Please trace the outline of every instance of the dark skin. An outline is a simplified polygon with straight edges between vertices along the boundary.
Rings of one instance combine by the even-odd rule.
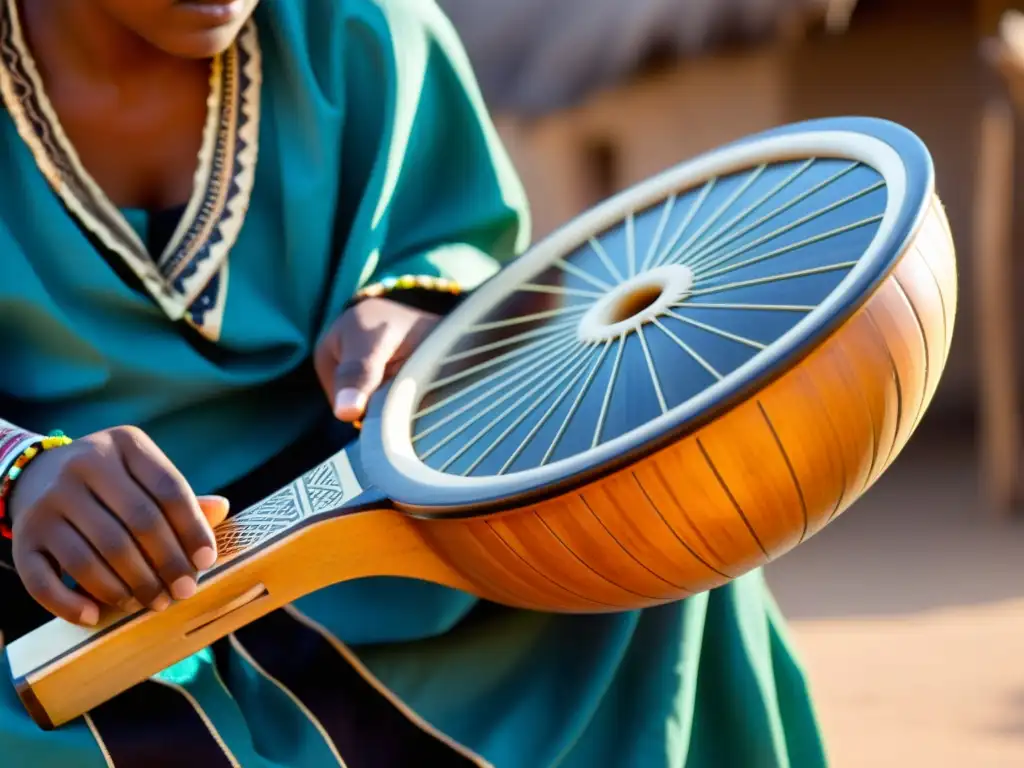
[[[247,0],[240,14],[223,28],[201,29],[204,18],[192,19],[171,0],[32,0],[21,5],[28,41],[47,87],[47,93],[68,136],[88,171],[116,205],[154,210],[180,204],[189,198],[206,115],[206,101],[209,90],[209,58],[226,50],[256,5],[256,0]]]
[[[206,116],[210,58],[227,50],[259,0],[185,3],[177,0],[23,0],[22,13],[26,34],[52,103],[85,168],[117,206],[154,210],[181,205],[189,199]],[[146,606],[158,611],[195,594],[197,574],[217,559],[213,529],[228,513],[227,499],[196,496],[187,481],[149,437],[133,426],[120,426],[87,436],[66,447],[42,453],[24,469],[9,500],[15,565],[28,592],[49,612],[75,624],[94,625],[105,605],[132,612]],[[315,370],[337,418],[351,423],[362,418],[368,399],[435,324],[436,316],[383,299],[370,299],[345,312],[316,345]],[[61,571],[68,573],[83,590],[69,590],[60,580]]]

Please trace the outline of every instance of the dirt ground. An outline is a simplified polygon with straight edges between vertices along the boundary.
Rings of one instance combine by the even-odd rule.
[[[974,453],[968,434],[933,429],[919,433],[893,467],[865,497],[824,532],[768,569],[768,576],[805,658],[835,768],[1018,768],[1024,763],[1024,522],[998,523],[979,501]]]

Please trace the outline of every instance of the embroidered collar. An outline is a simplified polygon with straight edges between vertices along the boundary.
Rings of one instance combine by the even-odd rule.
[[[40,75],[25,41],[15,0],[0,0],[0,93],[23,141],[28,145],[41,172],[72,215],[139,278],[149,294],[171,320],[184,320],[213,342],[220,336],[228,284],[228,257],[240,231],[250,203],[258,151],[262,71],[260,46],[254,20],[249,20],[232,46],[212,61],[207,118],[191,196],[178,227],[162,254],[151,254],[125,218],[87,172],[63,130],[44,89]]]

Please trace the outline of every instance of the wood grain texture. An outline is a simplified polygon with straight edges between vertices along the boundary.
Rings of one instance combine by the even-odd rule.
[[[899,455],[932,399],[948,356],[956,309],[957,279],[953,245],[945,215],[935,199],[922,225],[891,271],[859,309],[806,356],[745,401],[671,445],[601,479],[534,506],[476,518],[430,520],[410,517],[392,509],[375,509],[316,520],[266,544],[240,567],[228,568],[203,581],[199,594],[158,614],[150,611],[84,641],[65,624],[53,621],[22,640],[16,685],[35,719],[46,727],[65,723],[151,675],[265,614],[332,583],[370,576],[401,576],[447,585],[507,605],[557,612],[599,612],[636,609],[674,601],[721,585],[792,550],[856,502]]]

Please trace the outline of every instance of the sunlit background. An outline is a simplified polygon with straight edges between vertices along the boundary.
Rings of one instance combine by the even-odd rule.
[[[1018,326],[1024,326],[1016,263],[1024,254],[1014,234],[1014,203],[1016,114],[1024,111],[1024,35],[1000,0],[440,0],[463,36],[487,99],[531,198],[537,237],[620,188],[735,138],[784,123],[822,116],[867,115],[892,119],[915,131],[929,145],[958,248],[961,296],[951,359],[933,406],[910,446],[875,488],[824,533],[767,570],[806,661],[836,767],[1024,767],[1024,528],[1019,524],[1020,401]]]

